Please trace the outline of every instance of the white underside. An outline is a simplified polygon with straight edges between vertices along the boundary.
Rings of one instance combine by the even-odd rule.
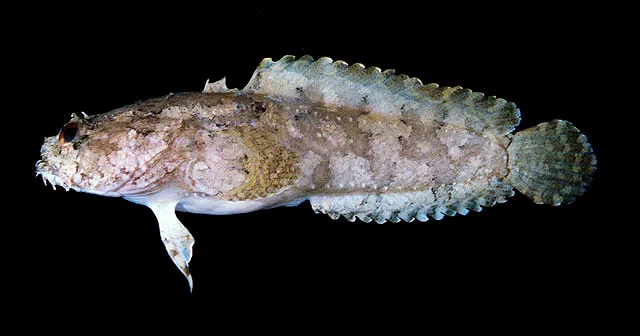
[[[185,195],[184,191],[177,189],[167,188],[157,193],[142,195],[128,195],[123,197],[132,202],[148,206],[155,204],[175,204],[175,210],[185,212],[214,215],[228,215],[245,213],[273,207],[284,206],[296,206],[306,200],[307,197],[295,198],[283,193],[259,200],[229,201],[209,196],[189,195]]]
[[[245,213],[262,209],[266,207],[266,203],[259,201],[228,201],[205,197],[192,196],[181,200],[176,206],[176,210],[186,212],[202,214],[217,215],[225,215]]]

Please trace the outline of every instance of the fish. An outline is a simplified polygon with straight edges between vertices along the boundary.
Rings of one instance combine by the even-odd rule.
[[[522,115],[514,103],[463,88],[424,84],[419,79],[379,68],[308,56],[298,58],[288,55],[277,61],[267,58],[261,62],[244,89],[228,89],[225,79],[206,83],[202,92],[184,92],[142,101],[98,115],[73,114],[57,135],[45,138],[35,174],[54,187],[125,199],[149,207],[158,221],[160,236],[169,256],[193,289],[193,278],[188,268],[193,254],[194,237],[177,218],[176,211],[213,215],[232,215],[283,206],[296,206],[308,200],[314,212],[327,214],[331,219],[382,223],[439,220],[446,216],[463,215],[506,202],[517,190],[538,204],[558,205],[571,203],[590,186],[597,163],[593,148],[582,133],[568,121],[554,120],[515,132]]]

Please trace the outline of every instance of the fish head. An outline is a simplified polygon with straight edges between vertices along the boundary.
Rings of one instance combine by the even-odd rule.
[[[120,111],[96,116],[89,116],[83,113],[80,117],[72,113],[71,120],[62,127],[57,135],[45,138],[41,151],[41,158],[36,164],[36,176],[41,176],[45,183],[50,182],[53,187],[60,186],[65,189],[102,195],[119,197],[142,192],[151,188],[163,176],[157,175],[150,177],[146,174],[161,152],[167,149],[167,125],[142,116],[136,111]]]

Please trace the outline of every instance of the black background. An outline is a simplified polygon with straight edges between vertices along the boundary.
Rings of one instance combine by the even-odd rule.
[[[350,8],[338,4],[272,5],[167,7],[161,8],[42,8],[28,14],[23,35],[11,37],[16,60],[7,66],[19,76],[18,111],[25,120],[11,126],[21,132],[16,193],[15,212],[21,214],[19,250],[11,252],[10,263],[19,263],[22,302],[45,311],[55,311],[61,301],[74,307],[115,307],[172,302],[171,307],[207,302],[222,309],[217,317],[276,311],[286,315],[324,307],[338,315],[362,311],[394,311],[408,308],[419,316],[423,309],[455,314],[463,311],[488,312],[533,326],[539,321],[591,319],[613,295],[613,289],[602,284],[613,269],[607,253],[612,239],[606,204],[611,155],[606,114],[611,113],[601,80],[603,62],[599,50],[609,47],[598,7],[563,9],[544,5],[515,8],[485,5],[471,7],[459,4],[423,8],[386,5],[378,9]],[[229,216],[177,214],[197,240],[191,267],[195,283],[193,295],[160,241],[155,217],[149,209],[121,200],[46,188],[33,172],[43,137],[56,134],[72,113],[99,114],[134,102],[175,92],[200,91],[207,79],[216,80],[226,75],[229,87],[243,88],[262,57],[278,59],[286,54],[321,56],[385,68],[448,86],[458,85],[516,102],[522,113],[521,129],[554,119],[570,120],[587,135],[598,156],[599,168],[592,186],[574,204],[557,207],[535,205],[519,193],[507,202],[477,213],[421,223],[377,225],[336,220],[313,213],[309,204]]]

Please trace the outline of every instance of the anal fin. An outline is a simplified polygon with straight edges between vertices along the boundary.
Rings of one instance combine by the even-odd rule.
[[[496,180],[485,183],[475,185],[469,184],[446,185],[427,189],[423,191],[388,193],[372,193],[337,195],[325,195],[308,197],[315,213],[324,213],[337,220],[341,215],[351,222],[357,218],[365,222],[374,221],[381,224],[390,221],[395,223],[401,220],[410,222],[416,219],[423,222],[431,218],[439,220],[447,216],[453,216],[457,214],[465,215],[470,211],[481,211],[485,207],[505,202],[507,198],[514,194],[513,189],[510,185]]]

